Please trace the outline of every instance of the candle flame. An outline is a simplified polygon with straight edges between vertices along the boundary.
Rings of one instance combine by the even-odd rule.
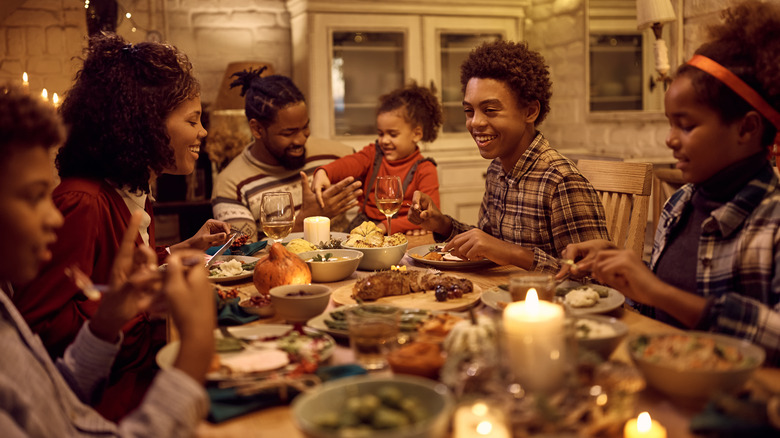
[[[27,84],[28,82],[28,76],[27,72],[23,72],[22,78],[24,83]]]
[[[59,98],[57,93],[53,93],[52,100],[52,102],[55,107],[58,106],[59,102]]]
[[[525,301],[527,307],[530,312],[536,313],[539,307],[539,303],[538,294],[535,288],[530,288],[527,293]]]
[[[492,423],[489,421],[483,421],[478,424],[476,428],[476,432],[480,435],[486,435],[490,434],[493,428]]]
[[[481,402],[478,402],[472,406],[472,411],[475,415],[480,416],[485,416],[487,412],[488,409],[486,404]]]
[[[643,412],[639,414],[637,421],[637,430],[640,432],[645,433],[650,430],[652,425],[652,421],[650,416],[648,412]]]
[[[43,88],[42,93],[41,91],[41,96],[44,100],[48,101],[48,92],[46,88]]]

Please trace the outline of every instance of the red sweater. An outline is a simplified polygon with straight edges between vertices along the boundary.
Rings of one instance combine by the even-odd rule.
[[[115,189],[105,182],[67,177],[53,192],[53,200],[64,216],[64,226],[57,232],[58,240],[52,249],[53,257],[32,283],[17,291],[13,297],[14,303],[32,328],[40,337],[53,358],[62,356],[64,349],[72,342],[83,323],[94,315],[100,302],[88,300],[64,273],[66,267],[76,264],[97,284],[108,284],[112,264],[131,216],[129,209]],[[124,341],[114,364],[103,398],[95,408],[108,419],[116,421],[138,405],[156,372],[154,355],[166,343],[166,329],[164,320],[151,320],[142,313],[124,326]],[[149,229],[150,243],[154,247],[153,220]],[[136,239],[136,245],[144,244],[139,233]],[[146,209],[151,215],[151,203],[147,200]]]
[[[403,232],[420,228],[420,226],[413,224],[408,220],[407,215],[415,189],[428,194],[436,205],[440,205],[438,177],[435,165],[429,161],[423,161],[418,166],[412,180],[406,190],[404,197],[404,203],[392,221],[392,232]],[[331,182],[334,184],[351,175],[362,182],[365,191],[369,180],[373,174],[376,149],[375,144],[370,144],[358,152],[341,158],[321,167],[326,171]],[[418,148],[414,153],[403,159],[390,162],[383,156],[377,176],[399,176],[402,182],[413,165],[424,158]],[[386,217],[378,209],[375,202],[375,195],[372,187],[367,200],[364,212],[368,217],[377,222],[386,221]],[[365,194],[358,200],[362,208]]]

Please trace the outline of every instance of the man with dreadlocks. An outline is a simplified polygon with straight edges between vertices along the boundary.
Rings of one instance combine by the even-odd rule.
[[[261,77],[262,70],[246,70],[232,75],[237,78],[230,87],[242,86],[241,95],[245,97],[245,111],[254,140],[218,175],[212,199],[214,217],[226,222],[250,237],[250,242],[262,237],[262,230],[258,223],[262,193],[274,191],[288,191],[292,193],[297,214],[293,231],[302,231],[303,218],[311,216],[326,216],[332,219],[331,230],[343,230],[348,222],[344,217],[344,212],[357,205],[361,183],[350,177],[329,188],[323,195],[327,200],[322,208],[311,190],[309,182],[310,177],[317,168],[353,151],[348,146],[334,141],[313,139],[307,142],[310,134],[308,110],[304,96],[288,77],[277,75]]]

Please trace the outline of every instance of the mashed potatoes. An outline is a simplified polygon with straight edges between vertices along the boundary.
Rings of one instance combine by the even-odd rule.
[[[589,287],[584,287],[582,288],[572,290],[566,294],[564,302],[572,307],[578,308],[593,307],[598,303],[600,296],[597,291]]]
[[[226,277],[239,275],[243,273],[244,271],[242,262],[241,262],[236,259],[232,259],[218,265],[213,266],[209,271],[209,277]]]
[[[289,251],[293,253],[298,254],[309,251],[313,251],[318,249],[318,247],[305,240],[301,238],[296,238],[287,243],[286,248]]]

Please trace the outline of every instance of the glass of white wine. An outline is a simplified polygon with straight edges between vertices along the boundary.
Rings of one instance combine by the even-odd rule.
[[[260,209],[260,214],[261,224],[263,231],[268,237],[271,244],[288,236],[292,230],[295,218],[294,204],[291,192],[270,192],[262,194]]]
[[[387,235],[391,235],[391,217],[399,211],[404,198],[403,188],[401,182],[400,177],[396,176],[380,176],[376,178],[375,189],[375,198],[378,209],[387,217],[388,222]]]

